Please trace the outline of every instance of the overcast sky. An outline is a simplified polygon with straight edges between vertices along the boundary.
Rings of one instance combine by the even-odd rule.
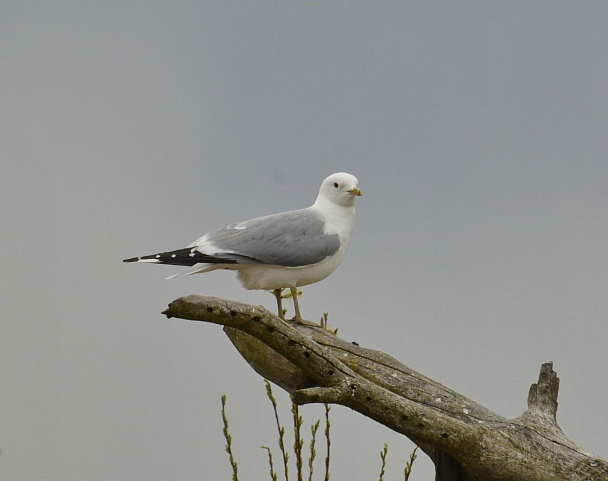
[[[387,352],[409,366],[505,416],[514,418],[525,410],[529,385],[537,380],[541,363],[553,360],[560,382],[558,421],[566,435],[592,453],[608,458],[608,291],[608,4],[604,2],[168,2],[138,1],[74,2],[0,0],[0,204],[3,313],[0,328],[0,471],[2,479],[63,481],[231,479],[221,431],[220,396],[228,394],[228,412],[242,479],[267,479],[267,459],[260,445],[276,446],[272,413],[261,379],[246,365],[217,326],[164,318],[160,313],[173,298],[192,293],[216,295],[275,308],[270,293],[243,290],[232,272],[219,272],[166,282],[176,267],[122,264],[124,258],[184,247],[206,231],[230,222],[311,205],[324,177],[342,170],[357,176],[365,196],[357,200],[357,225],[344,264],[329,278],[305,289],[300,303],[304,317],[317,321],[326,310],[343,338]],[[412,443],[354,412],[337,406],[332,410],[333,481],[377,479],[383,442],[389,442],[388,477],[399,479]],[[431,462],[421,457],[412,475],[415,481],[433,480]],[[319,406],[302,407],[307,426],[323,414]],[[276,390],[288,424],[289,398]]]

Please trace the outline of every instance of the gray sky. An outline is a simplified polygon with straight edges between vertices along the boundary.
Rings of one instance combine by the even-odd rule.
[[[378,349],[505,416],[515,417],[525,410],[528,389],[545,361],[553,361],[561,381],[558,420],[566,435],[590,451],[607,458],[608,300],[608,5],[604,2],[339,2],[34,2],[0,1],[0,195],[3,316],[0,337],[0,471],[2,479],[89,480],[230,479],[230,469],[221,433],[220,396],[226,392],[237,460],[244,479],[267,479],[267,461],[260,445],[276,445],[272,414],[261,379],[244,363],[217,326],[166,319],[159,313],[176,297],[192,293],[218,295],[274,308],[271,294],[243,290],[232,273],[222,272],[165,282],[174,267],[122,264],[123,258],[183,247],[205,232],[226,223],[310,205],[324,176],[344,170],[357,176],[365,196],[358,200],[357,226],[344,264],[326,281],[303,289],[302,315],[316,321],[325,310],[342,337]],[[376,479],[383,442],[389,442],[388,476],[399,479],[412,443],[346,408],[333,407],[333,480]],[[415,481],[432,479],[430,461],[421,459],[414,471]],[[302,408],[308,426],[323,414],[319,407]],[[278,393],[288,423],[288,396]]]

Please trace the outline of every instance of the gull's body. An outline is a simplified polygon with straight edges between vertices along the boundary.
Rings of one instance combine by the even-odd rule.
[[[144,262],[190,266],[191,268],[170,278],[222,269],[236,270],[241,284],[247,289],[274,290],[279,306],[279,314],[282,318],[280,291],[288,287],[292,293],[296,310],[296,319],[301,319],[297,301],[296,288],[318,282],[333,273],[343,260],[353,231],[356,214],[354,205],[355,197],[361,195],[356,177],[345,173],[336,173],[323,180],[316,202],[308,208],[271,215],[229,225],[212,231],[201,237],[184,249],[129,259],[124,262]]]

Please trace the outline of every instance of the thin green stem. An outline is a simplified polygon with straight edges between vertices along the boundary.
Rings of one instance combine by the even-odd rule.
[[[310,451],[310,455],[308,463],[309,469],[309,476],[308,481],[312,481],[313,473],[313,464],[316,457],[316,434],[320,425],[320,420],[317,420],[317,422],[311,426],[311,434]]]
[[[385,443],[384,446],[383,451],[381,451],[380,455],[382,463],[381,464],[381,470],[379,478],[379,481],[383,481],[386,465],[386,460],[388,449],[388,444]]]
[[[417,452],[418,446],[416,446],[410,455],[410,459],[409,460],[406,464],[404,471],[404,481],[408,481],[411,473],[412,467],[413,464],[417,457],[416,450]]]
[[[292,403],[292,409],[294,429],[294,451],[296,458],[296,463],[297,475],[298,481],[303,481],[303,475],[302,450],[304,442],[301,436],[301,427],[303,423],[303,419],[299,414],[298,404]]]
[[[329,472],[330,464],[330,449],[331,445],[330,436],[330,423],[329,414],[331,409],[330,405],[326,403],[325,406],[325,433],[327,449],[325,463],[325,481],[329,481],[330,477],[330,470]]]
[[[229,454],[229,458],[232,468],[233,472],[232,479],[234,481],[238,481],[238,466],[234,458],[232,450],[232,438],[228,430],[228,421],[225,408],[226,406],[226,395],[221,396],[222,406],[223,432],[227,443],[225,447],[226,452]]]
[[[278,413],[277,404],[276,400],[273,394],[271,386],[269,381],[265,379],[267,396],[270,400],[272,404],[279,436],[278,444],[282,454],[283,458],[284,467],[285,481],[289,481],[288,473],[289,469],[288,465],[289,455],[285,448],[284,439],[285,431],[284,427],[281,426]]]
[[[270,471],[271,480],[273,481],[277,481],[278,477],[275,471],[274,472],[274,467],[272,454],[270,448],[266,446],[262,446],[262,449],[266,449],[268,454]]]

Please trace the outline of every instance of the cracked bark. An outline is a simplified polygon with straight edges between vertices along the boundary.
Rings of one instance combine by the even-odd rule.
[[[419,446],[435,462],[437,481],[556,481],[608,481],[608,462],[584,450],[566,437],[556,422],[557,400],[559,380],[550,363],[543,364],[538,382],[531,386],[528,397],[528,409],[516,419],[507,419],[431,379],[414,371],[383,352],[367,349],[341,339],[312,323],[296,323],[283,321],[262,307],[214,297],[193,295],[174,300],[164,314],[168,316],[223,325],[226,333],[237,349],[255,371],[290,393],[295,404],[332,403],[346,406],[406,436]]]

